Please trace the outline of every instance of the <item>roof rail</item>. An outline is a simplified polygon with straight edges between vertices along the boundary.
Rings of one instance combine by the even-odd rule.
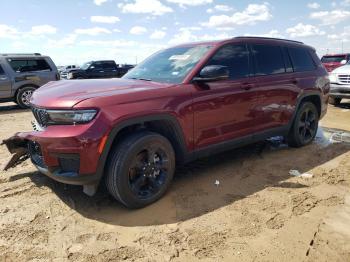
[[[286,39],[278,38],[267,37],[255,36],[237,36],[239,37],[234,37],[234,39],[244,38],[259,39],[274,40],[286,41],[291,42],[297,43],[304,44],[303,42],[299,41]]]
[[[39,53],[0,53],[1,56],[41,56],[41,54]]]

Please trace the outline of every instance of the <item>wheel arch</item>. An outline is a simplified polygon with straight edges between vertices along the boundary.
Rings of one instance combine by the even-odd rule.
[[[103,151],[100,158],[97,170],[97,177],[102,178],[108,157],[109,154],[114,146],[116,146],[119,140],[128,135],[135,132],[146,130],[158,133],[162,135],[168,139],[172,145],[175,152],[176,162],[180,164],[186,161],[188,153],[185,140],[185,136],[179,123],[175,117],[169,114],[156,114],[158,115],[153,115],[137,117],[125,120],[119,123],[113,127],[109,134]]]
[[[41,86],[39,86],[35,84],[28,83],[26,84],[20,85],[20,86],[16,88],[14,95],[15,100],[17,97],[18,92],[22,89],[26,87],[35,87],[33,88],[37,89]]]

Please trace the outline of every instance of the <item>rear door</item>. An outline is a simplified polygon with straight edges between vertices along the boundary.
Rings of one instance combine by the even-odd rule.
[[[11,93],[12,83],[10,78],[5,72],[2,66],[0,64],[0,98],[7,98],[11,97]]]
[[[103,63],[103,68],[105,72],[105,76],[106,78],[110,78],[117,77],[117,67],[115,62],[111,61],[106,61],[104,62]]]
[[[44,58],[9,58],[7,60],[9,64],[15,73],[15,81],[18,82],[22,81],[29,84],[34,84],[38,86],[41,86],[45,84],[50,81],[56,80],[56,74]]]
[[[294,73],[287,49],[278,45],[264,44],[251,44],[250,46],[253,57],[255,68],[255,76],[254,78],[258,86],[256,90],[259,105],[256,109],[256,132],[268,131],[267,130],[280,127],[288,123],[293,113],[293,107],[299,92],[297,85],[297,79]]]

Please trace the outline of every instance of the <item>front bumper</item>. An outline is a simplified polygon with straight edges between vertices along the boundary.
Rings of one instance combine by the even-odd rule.
[[[330,90],[330,96],[336,98],[350,98],[350,84],[347,85],[343,84],[331,83]]]
[[[42,131],[25,132],[19,133],[3,142],[7,147],[10,153],[14,154],[13,158],[5,168],[6,169],[13,167],[20,163],[24,159],[30,157],[32,162],[40,172],[62,183],[78,185],[98,185],[101,175],[97,173],[100,157],[100,152],[99,148],[103,137],[108,131],[108,126],[105,121],[97,121],[93,120],[90,124],[66,126],[50,126]]]

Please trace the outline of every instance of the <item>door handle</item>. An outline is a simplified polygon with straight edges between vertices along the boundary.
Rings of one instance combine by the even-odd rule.
[[[100,73],[104,73],[106,71],[99,71]]]
[[[250,83],[242,83],[241,85],[242,89],[247,90],[249,90],[254,87],[254,85]]]
[[[295,78],[294,77],[291,81],[292,84],[298,84],[299,80]]]

